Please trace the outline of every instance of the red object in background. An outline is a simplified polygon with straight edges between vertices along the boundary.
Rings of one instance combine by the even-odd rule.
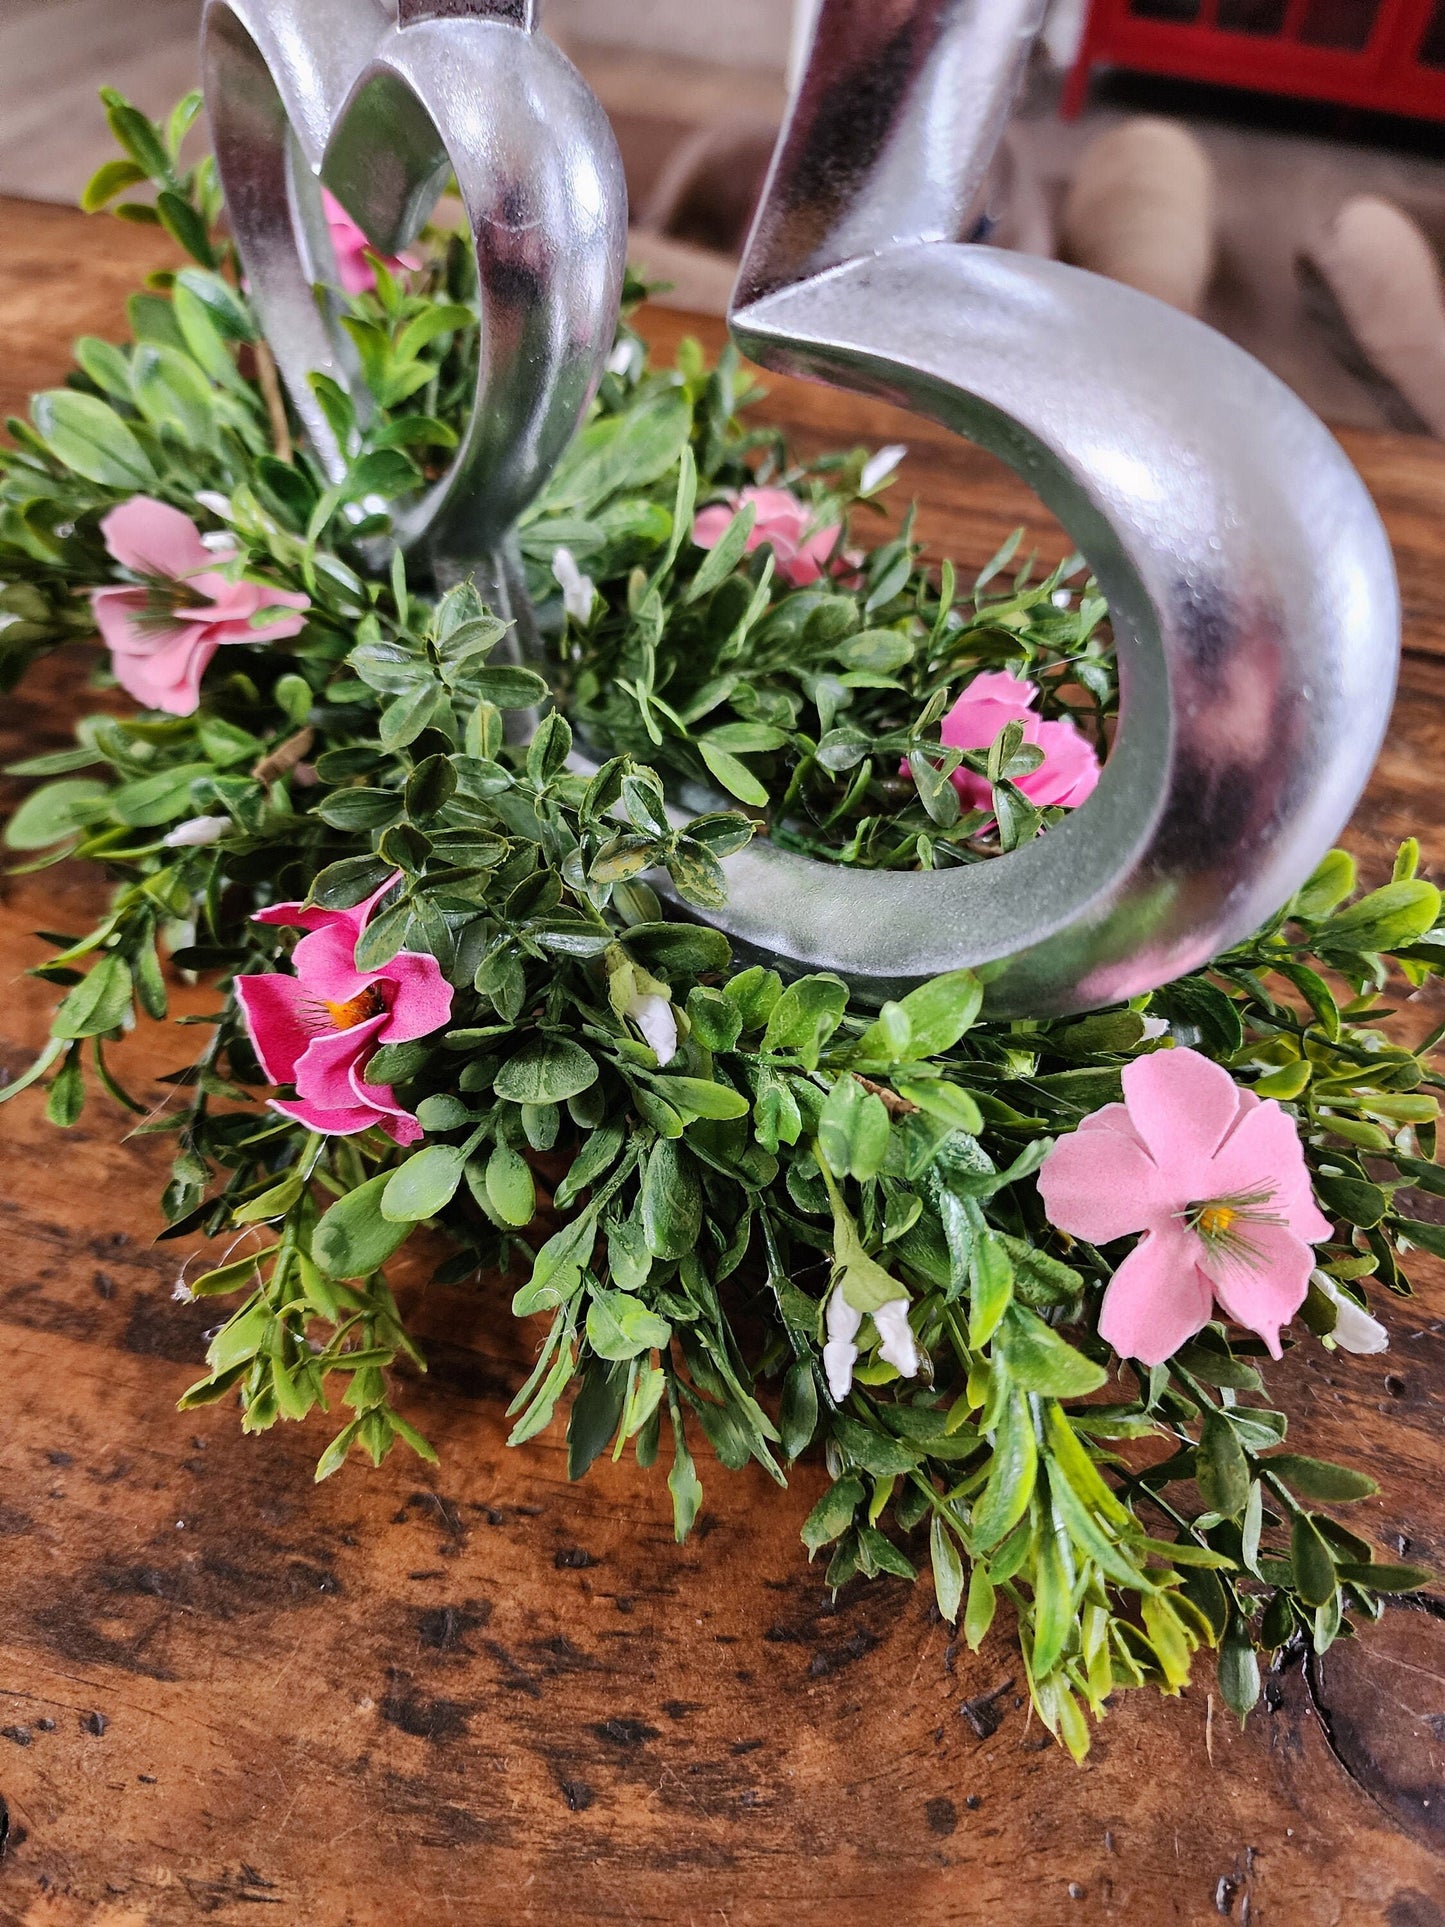
[[[1065,90],[1061,111],[1070,119],[1081,110],[1094,66],[1105,63],[1154,74],[1308,98],[1416,117],[1445,119],[1445,0],[1093,0],[1078,58]]]

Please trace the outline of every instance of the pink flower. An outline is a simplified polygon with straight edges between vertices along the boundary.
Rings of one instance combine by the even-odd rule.
[[[971,750],[988,750],[1006,725],[1019,720],[1024,725],[1024,741],[1042,748],[1046,760],[1034,771],[1017,779],[1017,786],[1036,806],[1078,807],[1092,793],[1100,777],[1100,763],[1093,746],[1070,720],[1044,720],[1032,710],[1039,693],[1033,685],[1004,671],[977,675],[941,722],[941,742],[947,747]],[[987,778],[965,767],[955,771],[952,780],[966,809],[991,809],[991,791]]]
[[[309,932],[293,951],[294,976],[272,973],[236,978],[236,992],[263,1070],[274,1083],[295,1085],[298,1100],[273,1102],[273,1109],[327,1135],[351,1135],[377,1124],[400,1145],[414,1144],[423,1134],[419,1121],[396,1104],[392,1088],[365,1083],[362,1069],[380,1045],[406,1043],[428,1035],[448,1022],[454,996],[434,956],[403,950],[380,970],[362,973],[355,966],[354,948],[381,897],[399,880],[399,871],[365,902],[341,913],[288,902],[257,913],[257,922],[301,927]]]
[[[115,678],[136,701],[180,716],[197,709],[202,675],[220,645],[282,640],[300,633],[309,598],[251,582],[230,580],[217,566],[231,558],[208,550],[191,520],[182,511],[142,495],[113,510],[99,525],[110,554],[124,569],[147,579],[146,586],[103,588],[91,593],[96,625],[110,650]],[[268,608],[300,612],[258,628],[251,619]]]
[[[1149,1365],[1161,1363],[1212,1318],[1216,1302],[1226,1316],[1264,1338],[1273,1356],[1280,1357],[1279,1332],[1303,1303],[1315,1258],[1310,1246],[1330,1236],[1331,1227],[1316,1206],[1295,1124],[1280,1106],[1236,1085],[1224,1069],[1196,1052],[1179,1048],[1136,1059],[1122,1071],[1126,1103],[1106,1105],[1055,1146],[1039,1172],[1039,1189],[1050,1219],[1061,1231],[1100,1244],[1140,1231],[1146,1234],[1115,1273],[1104,1299],[1098,1330],[1115,1351]]]
[[[422,262],[412,255],[384,256],[374,249],[364,232],[330,191],[323,188],[322,195],[325,215],[336,259],[341,286],[346,293],[353,295],[373,291],[376,286],[375,258],[380,258],[390,270],[415,270],[421,268]]]
[[[748,487],[729,496],[728,501],[703,509],[694,520],[693,541],[700,547],[710,550],[718,544],[739,509],[753,504],[757,518],[745,545],[749,555],[766,544],[772,546],[779,576],[792,587],[807,587],[821,578],[840,536],[839,524],[809,532],[814,520],[813,510],[787,489]]]

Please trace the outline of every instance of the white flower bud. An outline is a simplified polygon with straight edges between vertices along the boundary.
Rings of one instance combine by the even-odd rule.
[[[560,546],[553,554],[552,571],[563,592],[563,600],[567,615],[580,624],[586,624],[591,618],[595,595],[595,583],[581,572],[570,550]]]
[[[221,841],[233,828],[231,818],[224,816],[204,816],[185,821],[169,832],[163,840],[165,848],[180,848],[206,845]]]
[[[862,1314],[849,1304],[841,1287],[835,1289],[829,1301],[826,1314],[827,1342],[824,1349],[823,1360],[830,1391],[835,1401],[841,1403],[851,1390],[853,1369],[859,1354],[855,1341],[862,1321]]]
[[[676,1056],[678,1048],[678,1025],[675,1011],[669,999],[659,994],[643,993],[634,997],[627,1009],[626,1016],[636,1026],[657,1057],[660,1066],[664,1066]]]
[[[1336,1307],[1337,1317],[1335,1326],[1330,1336],[1341,1349],[1356,1355],[1374,1355],[1389,1349],[1389,1334],[1383,1324],[1361,1308],[1323,1271],[1315,1271],[1313,1281]]]
[[[880,1338],[880,1355],[905,1377],[917,1377],[920,1365],[919,1355],[908,1317],[909,1301],[903,1297],[879,1307],[872,1315]]]
[[[627,378],[634,372],[638,353],[638,343],[625,337],[617,342],[607,362],[608,372],[620,378]]]
[[[876,453],[863,467],[860,482],[860,493],[865,496],[873,493],[893,474],[908,454],[908,448],[904,445],[889,445]]]

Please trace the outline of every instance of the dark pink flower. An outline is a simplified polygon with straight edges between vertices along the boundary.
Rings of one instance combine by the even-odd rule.
[[[838,524],[816,530],[814,511],[787,489],[752,486],[731,495],[727,502],[703,509],[694,520],[693,541],[708,551],[717,545],[739,509],[751,505],[756,508],[756,520],[745,545],[748,554],[767,544],[772,547],[779,576],[792,587],[806,587],[819,580],[829,563],[841,532]]]
[[[323,205],[337,264],[341,286],[346,293],[353,295],[372,291],[376,286],[375,258],[380,258],[390,270],[416,270],[422,265],[419,259],[409,254],[394,257],[381,255],[372,246],[364,232],[330,191],[323,188]]]
[[[116,680],[137,701],[179,716],[193,713],[198,706],[202,675],[220,645],[285,640],[302,631],[309,598],[245,580],[231,581],[219,566],[229,559],[206,548],[194,524],[183,512],[153,498],[137,497],[107,514],[100,527],[110,555],[132,574],[146,578],[145,586],[102,588],[91,595],[96,625],[110,650]],[[253,617],[269,609],[296,611],[264,625],[254,624]]]
[[[1036,806],[1073,808],[1083,803],[1096,787],[1101,773],[1098,755],[1085,736],[1070,720],[1044,720],[1032,709],[1039,693],[1034,685],[1005,671],[977,675],[942,721],[940,738],[944,746],[969,750],[988,750],[1004,728],[1014,721],[1023,723],[1024,741],[1043,749],[1045,760],[1036,770],[1017,779],[1017,786]],[[991,809],[991,790],[987,778],[965,767],[955,771],[952,780],[966,809]]]
[[[294,976],[277,973],[237,977],[235,989],[262,1067],[274,1084],[295,1086],[296,1101],[273,1101],[273,1108],[323,1134],[351,1135],[377,1124],[400,1145],[414,1144],[424,1133],[418,1120],[396,1103],[393,1089],[364,1081],[364,1067],[380,1045],[410,1042],[432,1033],[449,1021],[454,994],[434,956],[403,950],[378,971],[362,972],[355,967],[355,947],[378,902],[398,880],[400,872],[364,903],[340,913],[289,902],[257,913],[257,922],[301,927],[308,932],[293,951]]]
[[[1144,1232],[1106,1289],[1099,1332],[1119,1355],[1160,1364],[1213,1317],[1216,1303],[1227,1317],[1259,1335],[1279,1358],[1279,1330],[1300,1309],[1316,1259],[1310,1246],[1330,1237],[1331,1227],[1316,1206],[1296,1126],[1280,1105],[1236,1085],[1224,1068],[1193,1051],[1177,1048],[1134,1060],[1123,1071],[1125,1103],[1105,1106],[1057,1144],[1039,1171],[1039,1190],[1049,1217],[1060,1230],[1097,1244]]]

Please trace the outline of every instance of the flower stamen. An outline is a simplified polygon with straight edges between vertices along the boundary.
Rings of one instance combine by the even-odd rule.
[[[1188,1228],[1199,1236],[1209,1256],[1253,1269],[1258,1267],[1262,1256],[1250,1233],[1252,1226],[1280,1225],[1286,1222],[1281,1215],[1266,1208],[1273,1202],[1274,1194],[1269,1188],[1193,1203],[1178,1215]]]
[[[356,1027],[384,1013],[388,1007],[384,992],[378,984],[368,986],[353,998],[341,1003],[326,1002],[325,1006],[335,1029],[343,1031]]]

